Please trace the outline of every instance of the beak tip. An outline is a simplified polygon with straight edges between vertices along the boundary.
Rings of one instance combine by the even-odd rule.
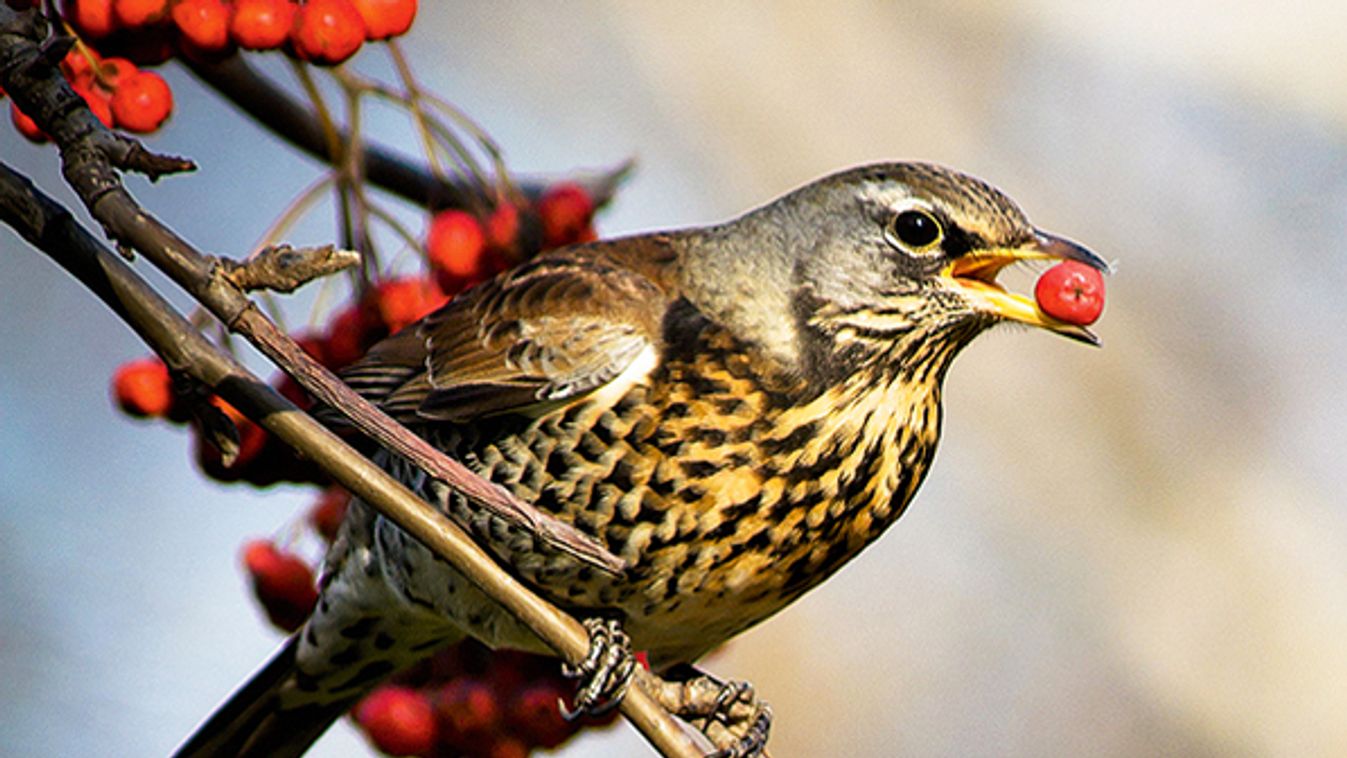
[[[1043,253],[1060,259],[1077,261],[1096,269],[1107,275],[1111,275],[1114,271],[1112,265],[1082,245],[1066,238],[1040,230],[1036,230],[1037,245]]]

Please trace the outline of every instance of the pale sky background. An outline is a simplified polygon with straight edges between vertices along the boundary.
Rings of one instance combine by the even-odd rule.
[[[477,3],[461,9],[427,2],[408,47],[423,78],[491,130],[519,172],[560,172],[639,158],[639,170],[599,222],[603,235],[722,220],[841,166],[912,157],[958,166],[1004,187],[1040,226],[1080,240],[1117,264],[1097,351],[1039,333],[1004,328],[975,342],[950,373],[944,443],[927,483],[900,524],[837,577],[707,662],[720,675],[750,679],[775,708],[774,755],[1337,756],[1347,752],[1347,404],[1344,400],[1347,257],[1347,6],[1338,0],[1293,3],[1021,0],[996,4],[964,0],[903,3]],[[125,419],[107,401],[108,378],[116,365],[145,351],[133,335],[64,273],[0,229],[0,632],[0,755],[165,754],[280,641],[252,605],[236,557],[245,538],[275,533],[311,502],[308,490],[216,486],[194,472],[184,431]],[[152,146],[198,159],[198,175],[130,185],[145,204],[205,250],[241,255],[286,201],[315,177],[315,165],[289,152],[168,66],[179,112]],[[60,185],[53,152],[32,146],[0,127],[0,156],[52,191]],[[648,755],[627,726],[573,742],[566,755]],[[376,111],[370,130],[411,152],[413,140],[397,115]],[[360,755],[361,740],[342,724],[313,754]],[[330,215],[314,216],[292,241],[330,241]],[[385,58],[371,48],[356,65],[383,73]]]

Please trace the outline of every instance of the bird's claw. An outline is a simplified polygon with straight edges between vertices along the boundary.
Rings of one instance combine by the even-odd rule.
[[[590,646],[585,659],[575,665],[563,664],[562,672],[566,677],[580,680],[572,709],[561,703],[562,716],[569,722],[584,716],[602,716],[619,705],[631,682],[636,668],[636,660],[630,648],[630,640],[617,620],[590,618],[583,622],[589,634]]]
[[[751,684],[740,679],[724,682],[711,711],[705,718],[704,730],[708,730],[713,722],[724,724],[727,732],[736,736],[731,744],[721,746],[707,758],[751,758],[761,755],[765,749],[771,726],[772,712],[769,704],[758,699]],[[742,705],[751,710],[747,719],[735,713],[735,705]]]
[[[683,681],[659,681],[654,694],[664,707],[689,723],[700,724],[700,729],[718,748],[707,758],[754,758],[763,754],[769,736],[772,717],[771,706],[758,698],[751,684],[743,681],[723,681],[691,668],[693,676]]]

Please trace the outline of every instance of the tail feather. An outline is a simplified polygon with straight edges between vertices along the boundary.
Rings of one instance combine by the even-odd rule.
[[[282,709],[280,701],[281,688],[293,681],[298,636],[292,636],[260,671],[239,689],[203,723],[175,753],[176,758],[228,758],[249,756],[284,758],[302,755],[332,724],[354,705],[360,693],[340,701]]]

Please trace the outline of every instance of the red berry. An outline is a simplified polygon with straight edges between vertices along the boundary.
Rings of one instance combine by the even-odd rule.
[[[297,629],[311,613],[317,599],[313,573],[309,566],[295,554],[281,550],[270,541],[258,539],[246,543],[243,552],[243,562],[251,578],[255,592],[273,624],[287,631]]]
[[[95,39],[106,36],[116,30],[117,22],[113,15],[112,0],[70,0],[65,9],[65,16],[85,37]]]
[[[438,691],[434,700],[435,711],[447,742],[461,748],[480,742],[498,729],[502,719],[501,707],[495,690],[485,682],[474,678],[463,677],[450,682]]]
[[[119,57],[110,57],[97,62],[97,66],[94,72],[95,82],[110,93],[115,91],[122,83],[139,72],[139,68],[132,61]]]
[[[381,320],[387,327],[389,334],[394,333],[434,311],[447,302],[448,298],[433,280],[415,277],[409,277],[382,282],[374,291],[374,302]]]
[[[221,481],[235,481],[241,479],[254,480],[252,468],[249,464],[262,458],[262,452],[267,445],[270,437],[264,429],[226,401],[217,396],[211,398],[210,402],[222,411],[234,425],[238,434],[238,451],[233,461],[226,467],[220,458],[219,451],[209,444],[203,445],[199,455],[203,467],[209,475]]]
[[[428,755],[435,744],[437,724],[432,707],[425,696],[413,689],[391,685],[387,685],[377,689],[363,699],[356,707],[354,713],[356,721],[366,732],[376,748],[391,755]]]
[[[417,11],[417,0],[351,0],[362,18],[366,27],[366,39],[373,41],[386,39],[403,34],[408,30],[413,21]]]
[[[87,79],[92,79],[94,64],[99,61],[97,53],[91,48],[82,44],[76,44],[66,55],[61,64],[61,68],[67,79],[73,83]]]
[[[187,41],[196,49],[205,52],[213,52],[223,50],[229,42],[230,7],[222,0],[179,0],[172,8],[172,20]]]
[[[472,214],[459,210],[446,210],[438,213],[433,217],[427,234],[426,243],[427,252],[431,265],[435,268],[459,279],[471,279],[481,271],[483,254],[486,248],[486,237],[480,223]]]
[[[132,29],[151,25],[165,18],[168,12],[168,0],[113,0],[112,7],[114,18],[120,26]]]
[[[308,0],[296,13],[290,37],[295,51],[300,58],[317,64],[334,65],[351,57],[363,44],[365,37],[364,21],[350,0]]]
[[[490,246],[499,250],[512,250],[519,233],[520,223],[520,216],[518,207],[512,203],[502,202],[495,208],[486,221],[486,233],[488,242]]]
[[[549,188],[538,201],[538,211],[542,221],[545,246],[552,247],[591,240],[595,237],[590,226],[595,208],[592,198],[584,188],[575,183],[561,183]]]
[[[533,744],[546,748],[554,747],[562,743],[574,733],[578,725],[565,720],[560,711],[559,700],[566,692],[566,688],[556,681],[544,680],[530,685],[519,691],[510,700],[507,709],[507,719],[513,733],[520,735]]]
[[[1104,307],[1105,289],[1102,275],[1098,270],[1075,261],[1064,261],[1048,269],[1038,280],[1035,287],[1035,298],[1042,311],[1053,318],[1076,325],[1089,325],[1098,319]]]
[[[113,384],[113,394],[120,408],[130,415],[138,417],[161,417],[166,415],[172,407],[174,399],[171,380],[167,366],[158,357],[147,357],[122,364],[114,373]]]
[[[298,6],[290,0],[235,0],[231,17],[229,31],[235,42],[245,49],[256,50],[274,49],[280,47],[287,39],[294,22],[294,17]]]
[[[30,141],[38,144],[47,142],[49,138],[38,126],[35,121],[19,110],[17,105],[11,101],[10,108],[10,113],[12,124],[20,134]]]
[[[157,130],[170,115],[173,105],[173,98],[169,86],[158,74],[148,71],[140,71],[119,83],[113,93],[111,101],[113,115],[119,127],[138,133],[148,133]]]
[[[326,367],[335,370],[342,368],[361,357],[380,335],[378,325],[365,308],[358,304],[347,307],[333,318],[323,346],[323,353]]]
[[[334,485],[324,490],[317,501],[311,508],[308,515],[309,522],[318,533],[329,543],[335,539],[340,526],[348,509],[351,499],[349,492],[341,486]]]
[[[110,96],[100,88],[93,86],[91,79],[86,82],[71,82],[72,89],[84,99],[90,110],[104,126],[111,128],[115,124],[110,104]]]
[[[498,735],[483,754],[485,758],[527,758],[531,753],[530,747],[520,739],[507,735]]]

